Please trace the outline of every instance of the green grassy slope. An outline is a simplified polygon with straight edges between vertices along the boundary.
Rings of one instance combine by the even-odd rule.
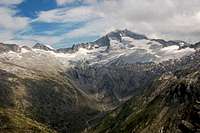
[[[42,123],[55,130],[59,132],[64,132],[76,133],[81,131],[88,126],[87,120],[95,116],[98,112],[99,108],[95,101],[86,95],[73,85],[68,78],[61,75],[53,75],[49,74],[49,75],[41,73],[34,71],[29,71],[26,69],[20,70],[21,68],[16,67],[12,66],[14,69],[18,70],[19,69],[18,73],[11,73],[7,71],[0,69],[0,108],[5,109],[11,109],[19,112],[29,118],[40,123]],[[13,125],[17,124],[14,121]],[[5,128],[4,132],[7,130]]]
[[[48,127],[43,124],[37,122],[29,118],[28,118],[22,114],[18,112],[11,109],[2,109],[1,107],[0,112],[0,132],[3,133],[56,133],[56,131],[54,131],[48,128]]]

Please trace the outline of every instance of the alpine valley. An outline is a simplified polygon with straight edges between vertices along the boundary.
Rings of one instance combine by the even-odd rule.
[[[8,44],[0,43],[0,132],[3,133],[200,133],[200,43],[193,43],[193,44],[178,40],[172,40],[168,41],[161,39],[153,39],[141,34],[136,33],[126,30],[116,30],[109,33],[95,41],[91,42],[74,45],[70,48],[66,48],[54,49],[49,46],[38,43],[31,47],[12,44]]]

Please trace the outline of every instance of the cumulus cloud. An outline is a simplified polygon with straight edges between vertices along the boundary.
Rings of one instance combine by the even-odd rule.
[[[45,22],[49,22],[47,23],[53,22],[60,23],[75,22],[88,21],[92,19],[94,19],[101,16],[100,12],[96,12],[96,11],[93,7],[81,6],[82,7],[71,8],[73,9],[65,8],[56,9],[48,11],[43,11],[38,14],[38,19],[37,17],[36,21]]]
[[[0,22],[0,28],[3,29],[14,31],[20,30],[24,28],[28,25],[28,21],[29,19],[25,17],[21,17],[15,16],[16,12],[13,10],[9,8],[0,8],[0,18],[2,18]]]
[[[25,17],[16,16],[16,11],[11,8],[7,8],[11,5],[19,4],[23,0],[14,0],[10,1],[6,0],[1,0],[0,5],[9,5],[4,8],[0,7],[0,18],[5,18],[0,21],[0,36],[3,36],[5,38],[12,38],[16,32],[27,28],[30,22],[50,23],[55,24],[53,23],[68,25],[76,23],[81,23],[81,25],[75,28],[71,28],[65,32],[60,33],[63,35],[57,35],[53,33],[50,35],[30,35],[25,37],[21,37],[22,39],[35,41],[38,40],[44,43],[48,40],[49,44],[58,43],[62,42],[68,39],[72,40],[78,38],[88,38],[91,36],[99,36],[103,35],[112,30],[119,29],[124,29],[126,28],[135,32],[141,33],[146,35],[152,38],[160,38],[174,40],[197,41],[199,41],[200,31],[200,4],[199,0],[163,0],[165,1],[157,0],[54,0],[57,2],[58,8],[50,10],[38,12],[38,16],[35,20],[30,20]],[[46,32],[52,32],[51,30]],[[70,4],[70,6],[66,5]]]
[[[198,37],[200,29],[200,2],[197,0],[175,0],[177,1],[171,0],[167,0],[163,1],[157,0],[103,0],[97,4],[90,5],[88,8],[92,6],[94,14],[101,14],[101,21],[95,20],[89,22],[84,26],[78,29],[76,29],[68,34],[73,36],[75,35],[80,36],[89,34],[97,34],[95,33],[103,34],[109,30],[107,29],[120,29],[127,28],[136,32],[144,33],[151,37],[163,38],[168,39],[180,39],[188,41],[198,41]]]
[[[19,4],[24,1],[22,0],[14,0],[10,1],[6,0],[1,0],[0,3],[0,19],[1,17],[0,24],[0,40],[4,42],[5,41],[12,39],[16,37],[16,33],[28,27],[30,20],[29,18],[18,16],[16,16],[17,12],[14,7],[18,4]]]

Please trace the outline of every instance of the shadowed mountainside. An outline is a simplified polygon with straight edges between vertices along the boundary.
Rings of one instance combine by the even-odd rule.
[[[191,44],[181,41],[167,41],[160,39],[150,39],[144,35],[139,34],[126,30],[116,30],[106,35],[94,42],[75,45],[71,48],[60,49],[56,50],[50,47],[39,43],[31,48],[23,46],[4,44],[0,43],[0,131],[17,133],[26,132],[41,132],[78,133],[82,132],[103,133],[115,133],[150,132],[154,133],[177,132],[199,132],[199,76],[200,60],[199,43]]]
[[[112,133],[130,133],[134,132],[139,133],[155,133],[160,132],[165,133],[178,132],[182,133],[195,132],[199,132],[200,128],[200,118],[199,114],[200,108],[200,88],[200,80],[199,63],[193,65],[192,62],[199,62],[194,60],[192,61],[188,61],[188,65],[181,68],[175,69],[173,73],[167,74],[163,74],[158,78],[148,87],[144,91],[142,95],[134,97],[129,100],[116,109],[107,114],[103,119],[99,120],[99,125],[98,123],[85,132],[100,133],[105,133],[103,132]],[[194,55],[199,55],[199,52]],[[193,56],[189,58],[194,58]]]
[[[98,109],[97,105],[94,100],[87,98],[83,93],[78,90],[66,79],[62,81],[61,79],[57,80],[50,77],[42,77],[42,75],[36,78],[36,75],[32,75],[32,78],[19,77],[15,75],[2,70],[0,70],[0,79],[1,77],[0,84],[0,104],[1,108],[6,109],[18,110],[22,114],[31,119],[45,124],[54,129],[60,132],[79,132],[84,129],[87,125],[87,120],[94,116],[98,113]]]

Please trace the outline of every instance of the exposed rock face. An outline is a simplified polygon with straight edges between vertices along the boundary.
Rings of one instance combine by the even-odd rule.
[[[80,48],[88,49],[88,50],[96,48],[94,47],[96,46],[90,43],[82,43],[80,44],[74,45],[70,48],[61,48],[56,50],[56,52],[61,53],[74,53],[78,51],[79,51]]]
[[[123,36],[127,36],[131,37],[135,39],[141,40],[144,39],[149,39],[144,35],[132,32],[126,29],[125,30],[119,31],[122,35]]]
[[[176,45],[181,47],[184,48],[182,47],[187,47],[191,45],[191,44],[188,43],[183,41],[177,40],[178,41],[169,40],[171,41],[166,41],[162,39],[152,39],[150,40],[155,41],[161,43],[163,46],[164,47]]]
[[[108,50],[111,44],[110,40],[116,40],[120,42],[122,41],[122,37],[124,36],[132,38],[138,40],[147,40],[148,38],[144,35],[138,34],[130,31],[126,29],[124,30],[118,30],[111,32],[99,39],[94,42],[94,44],[98,44],[100,46],[107,46],[108,48]]]
[[[26,46],[22,46],[21,48],[28,50],[32,50],[30,47]]]
[[[99,100],[104,103],[110,105],[115,104],[119,104],[120,102],[125,100],[134,95],[136,95],[141,94],[146,86],[150,85],[153,80],[160,75],[160,72],[156,72],[156,69],[154,72],[155,66],[156,65],[144,64],[136,64],[129,67],[127,66],[121,66],[97,67],[87,67],[87,65],[83,65],[83,69],[80,65],[69,71],[68,72],[72,79],[82,90],[87,92],[89,94],[96,95],[98,100]]]
[[[0,43],[0,53],[9,52],[10,51],[17,52],[21,52],[21,49],[18,45],[14,44],[6,44]]]
[[[56,52],[61,53],[72,53],[73,52],[72,48],[60,48],[56,50]]]
[[[109,133],[130,133],[134,132],[139,133],[147,133],[162,132],[166,133],[177,132],[198,132],[200,129],[199,121],[200,119],[198,112],[200,111],[199,105],[200,87],[200,79],[199,62],[195,65],[194,61],[188,61],[189,65],[181,68],[177,67],[171,74],[164,74],[159,78],[158,78],[149,86],[145,90],[143,94],[139,96],[134,97],[106,115],[102,120],[99,120],[99,124],[95,125],[90,129],[85,132],[100,133],[106,132]],[[199,60],[200,56],[195,59]],[[197,53],[199,56],[199,52]]]
[[[200,42],[196,43],[193,45],[191,46],[196,49],[200,49]]]
[[[34,45],[33,48],[34,49],[39,49],[47,51],[55,51],[53,49],[45,45],[38,43]]]
[[[98,67],[90,66],[85,62],[80,63],[74,68],[67,71],[67,72],[75,83],[84,91],[89,94],[96,95],[98,100],[106,104],[110,105],[114,104],[118,104],[122,101],[126,100],[135,95],[140,95],[145,89],[151,85],[154,80],[158,78],[164,73],[172,73],[179,69],[192,68],[192,67],[198,69],[200,66],[200,52],[199,51],[189,56],[185,57],[180,60],[171,61],[167,61],[159,64],[151,63],[142,63],[126,65],[122,64],[120,66],[115,64],[108,66],[102,66]]]

